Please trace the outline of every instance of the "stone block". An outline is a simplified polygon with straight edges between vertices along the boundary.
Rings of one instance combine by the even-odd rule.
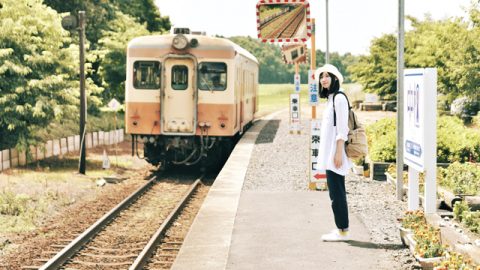
[[[67,144],[68,152],[75,152],[75,145],[74,140],[75,142],[74,136],[70,136],[68,137],[67,138]]]
[[[98,145],[98,132],[93,132],[92,135],[92,139],[93,147],[99,146]]]
[[[53,156],[53,142],[54,141],[50,140],[45,143],[45,158],[48,158]]]
[[[10,153],[9,149],[6,149],[1,151],[2,157],[2,169],[5,170],[10,168],[11,167],[10,160]]]
[[[80,135],[75,135],[75,143],[74,141],[75,147],[75,151],[79,151],[80,149]]]
[[[99,145],[104,145],[104,132],[102,131],[98,131],[98,141]]]
[[[60,146],[60,140],[56,139],[54,140],[53,141],[53,156],[59,156],[61,152],[60,149],[61,149]]]
[[[68,153],[67,140],[67,138],[61,138],[60,141],[60,151],[63,156],[64,154]]]
[[[19,157],[18,152],[15,148],[11,148],[13,149],[10,149],[10,153],[11,167],[17,167],[19,163]]]
[[[86,148],[88,149],[92,148],[93,144],[92,139],[92,135],[91,133],[87,133],[85,138],[86,142]]]

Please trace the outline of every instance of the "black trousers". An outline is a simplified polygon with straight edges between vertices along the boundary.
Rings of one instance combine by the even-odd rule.
[[[334,215],[335,223],[338,229],[347,229],[349,226],[348,210],[346,194],[345,183],[345,176],[341,175],[329,170],[326,170],[327,181],[330,199],[331,199],[331,204]]]

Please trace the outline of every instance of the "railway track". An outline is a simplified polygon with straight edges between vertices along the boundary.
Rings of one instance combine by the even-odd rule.
[[[265,35],[264,38],[281,38],[292,37],[295,33],[301,24],[303,20],[305,15],[302,8],[299,7],[294,10],[285,14],[283,14],[272,20],[264,24],[262,28],[266,30],[268,34]],[[267,29],[273,29],[269,31]]]
[[[44,266],[25,266],[21,269],[142,269],[148,263],[148,269],[168,269],[173,261],[190,226],[209,189],[200,182],[202,177],[193,181],[159,181],[154,177],[83,232],[73,232],[51,246],[51,250],[44,252],[44,256],[50,256],[52,259],[35,259],[39,264],[44,262]]]

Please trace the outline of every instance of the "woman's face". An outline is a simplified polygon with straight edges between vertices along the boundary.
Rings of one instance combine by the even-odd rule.
[[[329,72],[323,72],[321,75],[320,82],[323,88],[329,89],[330,88],[332,79],[328,73]]]

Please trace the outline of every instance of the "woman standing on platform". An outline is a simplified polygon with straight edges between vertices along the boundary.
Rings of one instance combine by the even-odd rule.
[[[347,97],[343,94],[338,94],[338,92],[343,91],[340,87],[343,81],[343,77],[336,67],[330,64],[326,64],[315,71],[315,74],[319,81],[319,92],[321,98],[327,98],[327,104],[322,117],[320,144],[317,168],[326,171],[328,189],[335,221],[336,229],[327,234],[322,235],[322,241],[349,241],[349,226],[348,209],[345,185],[345,177],[352,165],[345,152],[345,143],[349,131],[348,124],[348,117],[349,111]]]

